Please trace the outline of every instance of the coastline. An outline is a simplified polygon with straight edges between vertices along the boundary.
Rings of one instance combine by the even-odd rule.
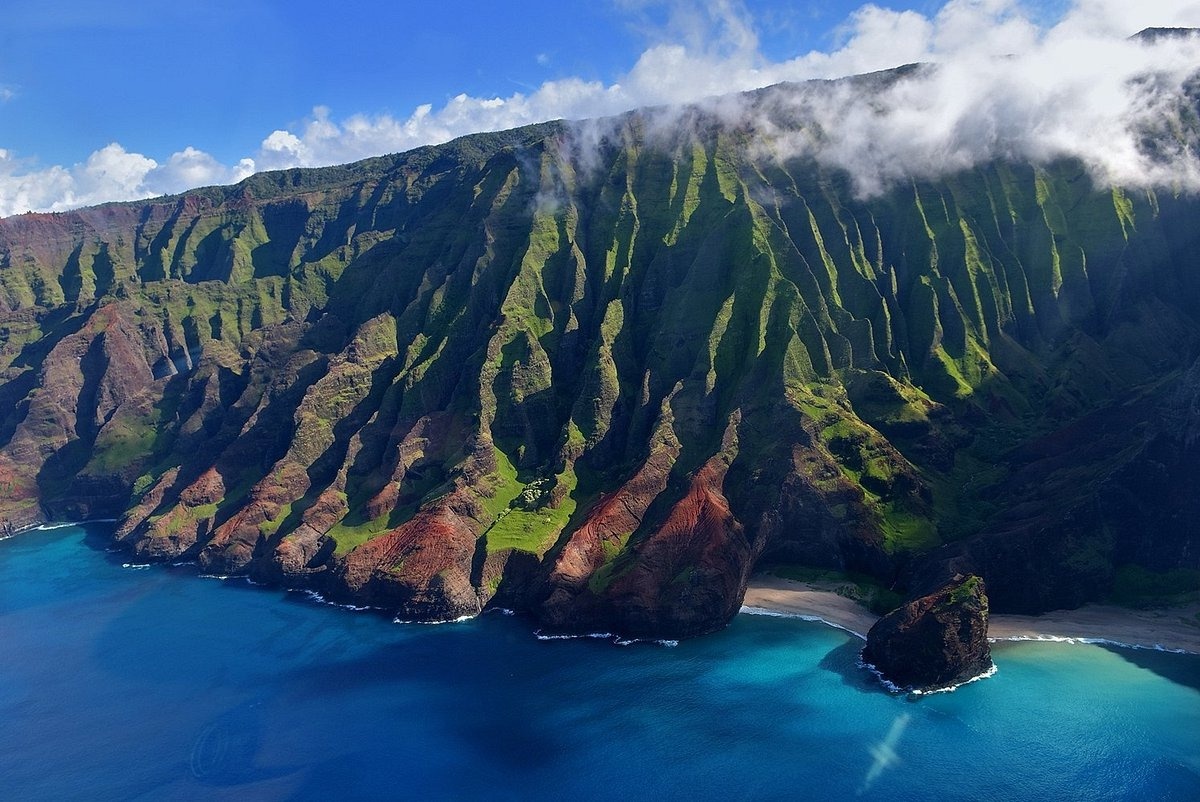
[[[989,616],[988,635],[990,641],[1045,641],[1103,643],[1117,646],[1194,654],[1200,654],[1200,602],[1180,607],[1140,610],[1091,603],[1075,610],[1058,610],[1035,616],[997,614]],[[802,582],[762,574],[751,577],[743,604],[742,613],[791,616],[825,623],[865,639],[866,633],[879,617],[857,602],[836,593],[837,582]]]
[[[834,590],[836,583],[810,583],[787,579],[765,574],[756,574],[750,579],[743,602],[742,612],[753,614],[773,614],[821,622],[844,630],[865,640],[867,632],[879,617],[854,600],[837,594]]]
[[[6,539],[32,531],[47,531],[74,526],[83,526],[98,523],[114,523],[119,522],[121,518],[91,518],[78,521],[49,521],[39,518],[31,522],[16,526],[6,521],[0,523],[0,540]]]
[[[1099,604],[1089,604],[1073,610],[1054,610],[1040,615],[992,614],[988,622],[988,640],[994,643],[1029,641],[1106,644],[1118,647],[1200,655],[1200,601],[1184,605],[1164,608],[1138,609]],[[852,583],[836,580],[802,581],[765,574],[754,574],[748,584],[739,613],[791,617],[825,624],[865,640],[869,630],[880,617],[858,601],[837,591]],[[118,518],[98,518],[78,522],[42,521],[0,534],[0,541],[31,531],[43,531],[92,523],[112,523]],[[316,601],[353,610],[373,609],[367,606],[329,602],[311,589],[288,588],[308,595]],[[608,634],[544,635],[538,632],[538,639],[616,637]],[[674,646],[678,641],[649,639],[661,645]],[[125,564],[125,568],[147,568],[150,564]],[[626,645],[641,639],[617,640],[619,644]],[[413,623],[450,623],[454,621],[410,622]]]

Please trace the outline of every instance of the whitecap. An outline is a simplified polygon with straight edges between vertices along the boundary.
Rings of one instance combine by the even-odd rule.
[[[608,632],[582,633],[547,633],[535,629],[534,636],[539,640],[546,641],[584,639],[609,640],[615,645],[622,646],[629,646],[641,643],[657,645],[669,648],[679,646],[679,641],[674,639],[635,638],[626,638],[616,634]]]
[[[907,689],[892,682],[886,678],[883,674],[875,665],[864,660],[860,654],[856,662],[857,667],[868,670],[875,675],[877,679],[889,692],[898,693],[906,693]]]
[[[464,615],[456,618],[441,620],[405,620],[398,617],[393,619],[393,623],[398,624],[409,624],[436,625],[460,623],[472,620],[477,616],[473,615]]]
[[[536,629],[534,634],[537,639],[542,641],[559,640],[584,639],[615,639],[617,636],[612,633],[592,633],[570,634],[548,634]]]
[[[661,646],[668,648],[672,648],[679,645],[679,641],[672,639],[659,639],[637,638],[623,639],[618,637],[614,642],[617,646],[628,646],[643,643]]]
[[[994,662],[990,667],[980,674],[956,684],[941,688],[929,690],[919,690],[915,689],[911,691],[914,695],[929,695],[938,693],[951,692],[965,685],[993,676],[998,672],[998,668]]]
[[[101,518],[99,519],[89,519],[82,521],[54,522],[46,522],[30,527],[26,527],[19,531],[27,531],[31,529],[35,531],[49,531],[76,526],[81,526],[94,523],[116,523],[121,519],[115,518]]]
[[[1196,655],[1200,653],[1181,648],[1168,647],[1157,643],[1152,645],[1129,643],[1101,637],[1075,637],[1038,634],[1032,635],[1017,635],[1005,637],[990,637],[989,642],[1046,642],[1070,644],[1105,645],[1128,649],[1139,650],[1157,651],[1166,653]]]
[[[152,568],[150,563],[143,564],[129,563],[123,563],[122,567],[126,569],[137,570],[142,570]]]
[[[921,696],[951,692],[963,686],[995,675],[998,671],[998,666],[993,662],[984,672],[955,684],[944,687],[926,690],[919,689],[897,685],[886,678],[880,670],[873,664],[866,661],[860,654],[857,663],[858,667],[868,669],[888,691],[897,694],[911,694],[915,696]]]
[[[117,523],[120,519],[115,518],[104,518],[100,519],[89,519],[84,521],[72,522],[45,522],[26,525],[15,529],[5,534],[0,534],[0,541],[6,540],[26,532],[35,531],[50,531],[93,523]]]
[[[317,603],[353,611],[363,611],[377,609],[370,606],[364,605],[344,604],[330,601],[317,591],[309,589],[297,588],[290,588],[288,592],[300,593],[304,594],[309,600]],[[255,582],[248,577],[245,577],[246,581],[252,585],[261,586],[265,584]]]

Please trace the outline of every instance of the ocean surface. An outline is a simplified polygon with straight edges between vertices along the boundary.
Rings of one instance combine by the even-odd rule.
[[[996,675],[948,693],[917,697],[887,693],[855,660],[862,641],[832,627],[791,619],[742,615],[723,633],[670,647],[652,644],[620,646],[604,639],[538,641],[528,620],[499,614],[441,626],[395,624],[383,616],[323,605],[299,593],[251,587],[245,580],[201,578],[189,567],[123,567],[124,555],[105,553],[102,525],[23,533],[0,543],[0,796],[6,799],[567,799],[835,799],[1200,799],[1200,657],[1089,645],[1023,643],[995,645]]]

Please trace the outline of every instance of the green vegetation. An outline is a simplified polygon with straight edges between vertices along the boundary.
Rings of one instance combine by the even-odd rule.
[[[1180,605],[1200,601],[1200,571],[1181,569],[1164,572],[1157,572],[1132,564],[1117,566],[1111,593],[1108,600],[1112,603],[1135,608],[1150,608]]]
[[[340,556],[345,554],[374,537],[393,528],[389,521],[390,515],[384,514],[373,520],[354,525],[346,524],[344,519],[332,527],[327,534],[337,543],[335,554]],[[277,529],[279,524],[274,524]]]
[[[488,552],[494,552],[509,549],[531,552],[540,556],[553,544],[566,526],[576,508],[576,502],[572,495],[574,490],[574,473],[568,473],[559,477],[559,481],[565,482],[567,495],[557,506],[542,506],[529,510],[511,507],[502,513],[485,533]]]
[[[159,435],[154,418],[148,415],[145,419],[135,419],[128,417],[112,421],[110,425],[104,427],[93,446],[93,455],[87,467],[90,472],[97,475],[119,472],[128,467],[143,462],[155,453]]]
[[[954,588],[949,595],[949,602],[955,605],[959,605],[967,602],[981,591],[982,581],[978,576],[972,575],[968,575],[961,584]]]
[[[151,516],[148,520],[153,524],[163,519],[167,522],[162,534],[169,536],[179,535],[187,527],[193,526],[199,522],[207,519],[211,519],[216,515],[219,505],[214,503],[190,507],[179,505],[162,515]]]
[[[540,556],[555,542],[566,527],[577,507],[578,478],[573,470],[568,470],[555,477],[546,477],[528,482],[520,482],[515,466],[505,453],[497,449],[496,454],[498,469],[494,479],[494,495],[482,499],[485,508],[494,521],[483,533],[489,553],[512,549],[529,552]],[[554,494],[562,498],[556,505],[551,502]]]
[[[481,496],[481,502],[490,519],[496,520],[507,513],[524,488],[524,484],[519,481],[517,469],[510,458],[502,451],[494,449],[497,468],[496,472],[487,478],[485,487],[489,486],[490,493]]]
[[[135,481],[132,487],[132,493],[136,496],[140,496],[146,492],[153,484],[156,480],[154,476],[148,472],[139,476]]]
[[[599,568],[589,577],[588,586],[592,593],[599,595],[603,593],[612,582],[633,566],[632,554],[625,548],[631,537],[631,533],[624,533],[613,539],[602,541],[603,561]]]
[[[273,518],[263,522],[259,526],[259,530],[262,535],[269,537],[277,533],[281,527],[291,516],[293,511],[293,507],[292,503],[287,503],[281,507],[277,515]]]
[[[911,513],[900,508],[895,504],[883,505],[882,530],[885,540],[885,547],[889,553],[907,552],[912,553],[921,553],[929,550],[941,543],[935,524],[928,516]]]

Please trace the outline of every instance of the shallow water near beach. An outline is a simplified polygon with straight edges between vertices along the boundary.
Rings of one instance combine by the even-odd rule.
[[[10,799],[248,799],[410,798],[567,799],[663,798],[765,799],[854,797],[886,799],[1200,799],[1200,657],[1077,644],[1035,643],[995,644],[997,675],[951,692],[918,698],[887,693],[856,662],[861,640],[825,625],[791,619],[742,615],[724,632],[670,647],[586,639],[538,641],[528,620],[496,614],[445,626],[399,625],[380,615],[320,605],[302,594],[251,587],[242,580],[202,579],[189,567],[125,568],[124,557],[102,552],[103,529],[66,528],[26,533],[0,543],[0,783]]]

